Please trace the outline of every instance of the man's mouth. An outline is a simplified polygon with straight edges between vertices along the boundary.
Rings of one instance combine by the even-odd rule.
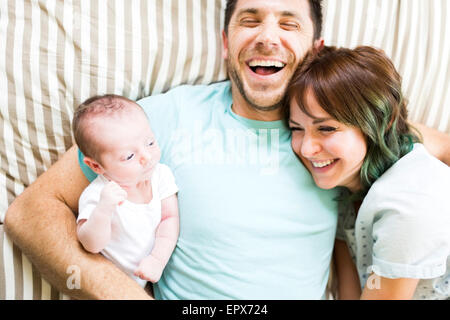
[[[274,60],[264,60],[254,59],[256,60],[251,60],[248,64],[249,68],[255,73],[259,75],[265,76],[274,74],[280,71],[284,68],[286,64],[280,61]]]

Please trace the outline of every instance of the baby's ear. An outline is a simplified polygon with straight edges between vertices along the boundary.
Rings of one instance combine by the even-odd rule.
[[[103,174],[105,170],[103,168],[98,162],[93,159],[89,157],[85,156],[83,160],[83,162],[97,174]]]

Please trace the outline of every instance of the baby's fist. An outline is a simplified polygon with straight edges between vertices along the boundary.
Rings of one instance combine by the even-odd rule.
[[[100,203],[107,206],[112,206],[119,205],[124,201],[127,199],[127,192],[122,188],[115,182],[113,181],[109,181],[103,188],[100,195]]]
[[[142,279],[156,283],[160,278],[162,274],[164,268],[164,264],[160,261],[154,257],[150,255],[142,260],[139,265],[137,269],[134,273],[135,276],[137,276]]]

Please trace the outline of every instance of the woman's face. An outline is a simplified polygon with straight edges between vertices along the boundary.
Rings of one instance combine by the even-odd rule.
[[[335,120],[326,112],[322,108],[318,103],[312,91],[309,88],[306,92],[306,102],[308,110],[313,117],[310,117],[302,111],[293,99],[290,104],[290,114],[289,125],[292,131],[292,147],[294,152],[299,156],[303,163],[311,173],[315,182],[320,188],[329,189],[339,186],[348,187],[350,191],[355,192],[361,189],[360,177],[359,173],[367,151],[367,146],[364,135],[360,129],[348,126]]]

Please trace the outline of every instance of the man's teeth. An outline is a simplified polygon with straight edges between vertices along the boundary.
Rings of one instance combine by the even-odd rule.
[[[286,65],[285,64],[279,61],[271,60],[254,60],[249,63],[250,68],[251,67],[273,67],[282,68]]]
[[[316,162],[311,161],[313,166],[317,168],[321,168],[327,166],[336,161],[337,160],[326,160],[328,161]]]

